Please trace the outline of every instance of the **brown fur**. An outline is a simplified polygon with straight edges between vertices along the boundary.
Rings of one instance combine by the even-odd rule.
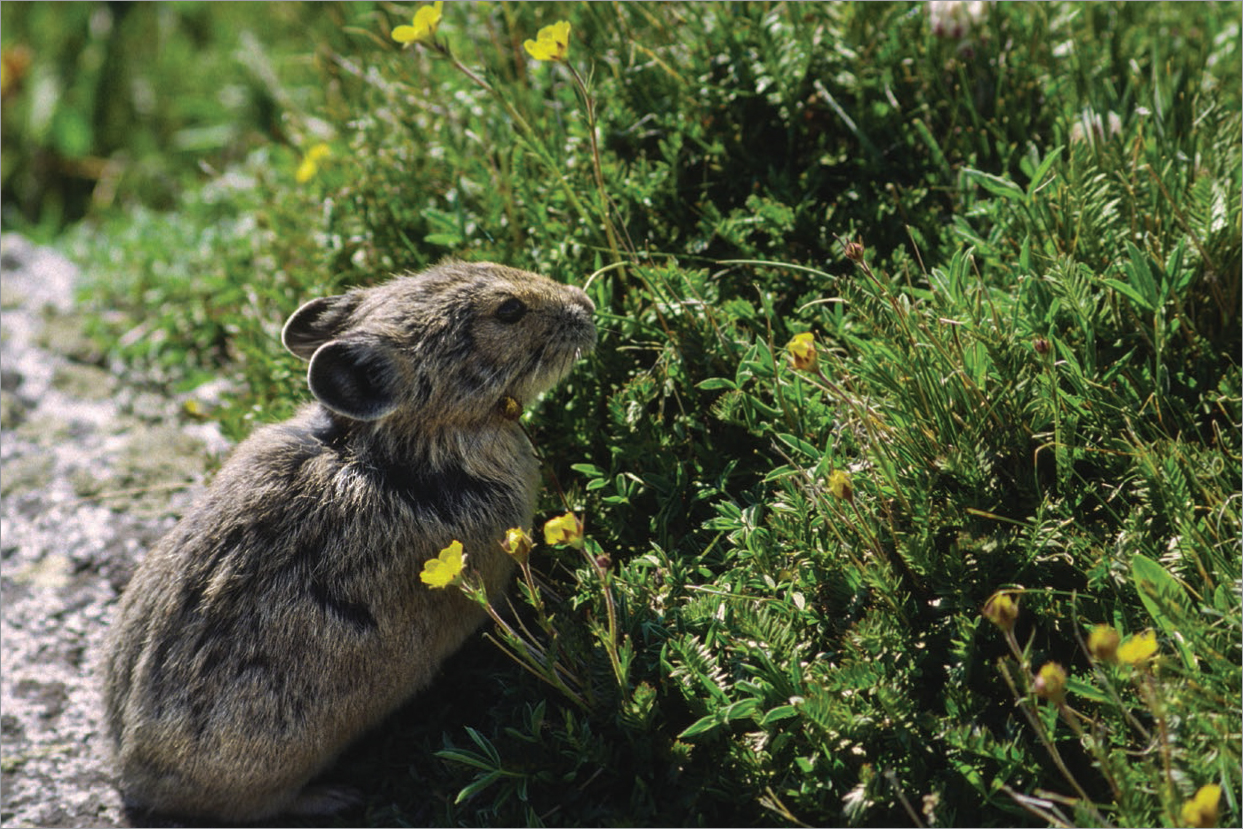
[[[538,467],[520,427],[497,406],[505,395],[526,403],[561,379],[595,341],[591,302],[583,292],[526,272],[488,263],[446,262],[418,275],[306,304],[289,319],[282,338],[293,353],[310,360],[307,380],[317,399],[285,423],[262,427],[238,447],[201,500],[146,557],[122,597],[105,666],[107,725],[117,753],[119,786],[130,808],[235,821],[257,820],[287,811],[329,811],[342,804],[331,792],[304,788],[347,744],[429,683],[443,660],[457,649],[486,617],[455,588],[433,590],[418,579],[424,563],[455,539],[463,542],[469,572],[481,577],[491,596],[505,591],[513,564],[498,545],[508,527],[530,528],[538,484]]]

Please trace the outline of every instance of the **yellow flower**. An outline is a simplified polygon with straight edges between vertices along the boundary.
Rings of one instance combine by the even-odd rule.
[[[570,25],[568,21],[561,21],[539,30],[536,40],[525,40],[524,45],[527,52],[534,58],[541,61],[546,60],[564,62],[568,52]]]
[[[1133,666],[1145,663],[1157,653],[1158,648],[1154,631],[1150,629],[1138,634],[1132,635],[1117,648],[1117,661]]]
[[[1089,634],[1087,645],[1090,654],[1099,661],[1111,662],[1116,661],[1120,637],[1119,633],[1109,625],[1097,624]]]
[[[808,331],[794,336],[787,347],[792,359],[792,364],[795,369],[811,371],[816,368],[818,359],[814,335]]]
[[[296,183],[304,184],[317,174],[320,163],[332,153],[328,144],[321,143],[315,145],[309,149],[303,158],[295,174]]]
[[[449,546],[440,551],[439,556],[426,562],[420,576],[421,581],[433,588],[438,589],[457,583],[464,569],[466,557],[463,553],[463,548],[460,541],[454,540]]]
[[[984,616],[999,627],[1006,631],[1013,629],[1018,613],[1018,604],[1009,592],[1001,591],[993,595],[986,603],[982,611]]]
[[[529,536],[520,528],[512,528],[507,530],[505,538],[501,545],[504,551],[522,565],[528,560],[530,553],[533,548],[533,543]]]
[[[1216,784],[1208,784],[1199,788],[1193,798],[1184,804],[1181,811],[1182,824],[1189,827],[1213,827],[1217,825],[1219,802],[1222,788]]]
[[[1067,676],[1064,668],[1057,662],[1047,662],[1039,671],[1033,684],[1033,689],[1038,697],[1060,705],[1065,700]]]
[[[394,40],[402,44],[430,39],[434,36],[442,16],[443,1],[438,0],[431,5],[419,8],[414,15],[411,25],[401,25],[392,30],[391,36]]]
[[[851,480],[851,476],[847,473],[839,470],[835,470],[829,474],[828,484],[830,491],[836,498],[850,502],[853,502],[853,492]]]
[[[547,521],[544,527],[545,540],[548,545],[565,544],[578,548],[583,547],[583,523],[571,512]]]

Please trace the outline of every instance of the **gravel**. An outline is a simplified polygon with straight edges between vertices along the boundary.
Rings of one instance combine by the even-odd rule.
[[[0,241],[0,598],[0,824],[13,827],[132,826],[111,783],[102,723],[98,665],[114,604],[142,552],[164,533],[202,487],[207,467],[229,446],[213,425],[187,422],[183,415],[185,398],[141,388],[117,375],[85,336],[73,301],[80,274],[68,260],[19,236],[6,234]]]

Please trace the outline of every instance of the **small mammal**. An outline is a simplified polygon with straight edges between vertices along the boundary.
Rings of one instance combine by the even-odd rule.
[[[582,290],[500,264],[447,261],[419,274],[306,303],[288,319],[281,339],[294,354],[309,360],[308,382],[315,399],[289,421],[262,427],[238,446],[198,503],[144,558],[121,599],[104,666],[106,722],[119,767],[118,785],[130,809],[241,822],[287,813],[330,813],[350,804],[342,790],[306,786],[345,746],[430,682],[439,666],[485,619],[482,609],[455,589],[431,589],[418,578],[424,563],[456,539],[463,543],[469,572],[482,578],[490,596],[504,592],[514,564],[499,545],[509,527],[530,528],[539,480],[538,465],[507,397],[524,404],[557,383],[595,343],[594,305]]]

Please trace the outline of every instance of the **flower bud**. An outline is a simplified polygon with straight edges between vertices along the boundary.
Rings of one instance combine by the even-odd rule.
[[[533,543],[529,536],[520,528],[512,528],[507,531],[504,539],[501,544],[503,550],[521,565],[526,563],[533,548]]]
[[[1011,592],[1001,591],[992,596],[986,603],[982,611],[984,616],[1004,631],[1010,632],[1013,628],[1018,614],[1018,601],[1013,598]]]
[[[1066,688],[1067,676],[1065,670],[1058,662],[1048,662],[1040,669],[1033,683],[1033,689],[1038,697],[1059,705],[1064,701],[1066,694]]]
[[[1104,662],[1116,662],[1120,638],[1119,633],[1109,625],[1099,624],[1094,627],[1089,634],[1087,643],[1088,651],[1096,660]]]

